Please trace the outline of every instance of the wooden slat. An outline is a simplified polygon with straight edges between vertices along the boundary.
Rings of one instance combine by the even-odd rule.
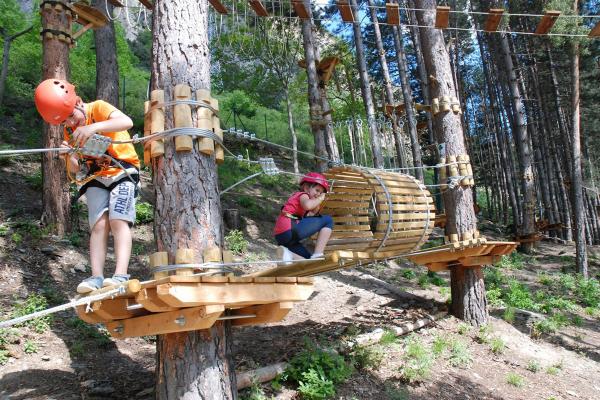
[[[337,3],[338,8],[343,21],[348,23],[352,23],[356,21],[355,20],[352,10],[350,6],[346,0],[338,0]]]
[[[444,29],[448,27],[449,23],[449,17],[450,7],[446,6],[437,6],[436,9],[435,28],[442,29]]]
[[[600,20],[590,31],[588,34],[588,37],[596,37],[600,36]]]
[[[392,210],[397,211],[417,211],[426,210],[435,211],[435,206],[432,204],[413,204],[415,205],[407,204],[393,204],[391,207]],[[377,207],[381,210],[386,211],[390,209],[390,206],[386,204],[382,204]]]
[[[294,8],[294,10],[297,16],[301,19],[309,19],[309,15],[303,0],[292,0],[292,4]]]
[[[232,320],[232,326],[245,326],[277,322],[281,321],[289,312],[293,307],[293,302],[282,302],[280,303],[276,303],[261,305],[255,305],[238,309],[233,311],[231,315],[255,315],[255,318],[244,318]],[[287,278],[281,277],[277,279],[296,279],[294,278]]]
[[[457,259],[460,264],[467,267],[474,266],[492,265],[499,261],[500,256],[492,256],[486,255],[488,256],[478,256],[461,258]]]
[[[333,231],[331,237],[332,239],[341,238],[365,238],[372,237],[373,233],[369,231],[351,232],[343,232]]]
[[[106,25],[108,21],[107,17],[100,11],[94,7],[89,6],[83,3],[76,3],[71,5],[71,7],[78,17],[74,22],[78,23],[85,26],[91,23],[93,29],[97,29]]]
[[[386,3],[386,5],[387,23],[391,25],[400,25],[399,5],[394,3]]]
[[[218,13],[223,14],[228,14],[228,11],[226,7],[218,0],[209,0],[209,2]]]
[[[156,288],[143,288],[138,294],[135,299],[137,303],[142,305],[145,309],[151,312],[161,312],[172,311],[177,309],[168,305],[161,300],[158,296],[156,292]]]
[[[335,200],[358,201],[370,201],[371,197],[371,195],[363,194],[356,194],[336,193],[331,193],[326,196],[326,201]]]
[[[484,29],[487,32],[493,32],[497,31],[499,25],[503,15],[505,9],[490,9],[487,17],[485,22]]]
[[[153,8],[153,1],[151,0],[139,0],[140,3],[144,5],[147,9],[152,10]]]
[[[340,223],[356,223],[358,224],[362,222],[366,222],[368,224],[370,220],[369,217],[365,217],[345,216],[334,216],[333,219],[335,224]]]
[[[260,0],[249,0],[250,5],[258,16],[266,17],[269,15],[266,9]]]
[[[535,34],[544,35],[548,33],[555,23],[561,13],[560,11],[548,10],[545,14],[541,19],[537,27],[536,26]]]
[[[334,232],[339,232],[366,231],[370,231],[370,225],[350,225],[343,224],[339,225],[334,225]]]
[[[369,201],[356,202],[350,201],[331,201],[327,200],[325,204],[324,202],[324,206],[328,209],[339,208],[357,208],[368,209],[370,205]]]
[[[225,309],[222,305],[215,305],[211,306],[207,306],[187,308],[169,312],[157,313],[131,319],[111,322],[106,325],[107,329],[112,336],[120,339],[128,337],[133,337],[149,335],[155,335],[185,331],[206,329],[212,326]]]

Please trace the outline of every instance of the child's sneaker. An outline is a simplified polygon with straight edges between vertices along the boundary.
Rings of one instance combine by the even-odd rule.
[[[85,294],[101,288],[103,284],[103,276],[92,276],[82,281],[77,287],[77,293],[81,294]]]
[[[288,266],[289,262],[293,261],[293,254],[287,247],[283,246],[279,246],[277,250],[277,257],[281,260],[287,263],[286,264]]]
[[[102,286],[105,287],[119,285],[123,283],[128,281],[130,277],[130,275],[126,274],[114,274],[111,278],[107,278],[103,280]]]
[[[313,259],[324,258],[324,254],[322,253],[315,253],[311,255],[311,259]]]

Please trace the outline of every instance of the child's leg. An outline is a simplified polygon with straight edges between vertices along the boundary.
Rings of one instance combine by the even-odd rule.
[[[315,233],[319,232],[315,246],[315,253],[323,253],[325,247],[331,235],[333,226],[333,218],[329,215],[321,215],[323,216],[307,217],[302,219],[295,227],[299,238],[302,239],[309,237]]]
[[[130,180],[125,180],[115,187],[110,194],[109,215],[110,225],[114,240],[116,266],[115,275],[127,275],[127,271],[132,247],[132,238],[131,227],[135,220],[135,186]]]
[[[129,226],[129,222],[122,220],[110,220],[110,228],[112,232],[114,240],[114,244],[116,264],[115,274],[122,275],[126,275],[127,273],[129,261],[131,253],[132,243],[132,237],[131,230]]]
[[[110,225],[109,226],[108,214],[105,212],[96,222],[93,227],[90,234],[90,260],[92,272],[92,276],[103,276],[103,271],[106,257],[108,237]]]
[[[275,236],[278,245],[285,247],[292,252],[293,259],[303,259],[310,258],[310,252],[299,243],[295,240],[293,240],[294,236],[291,229]]]

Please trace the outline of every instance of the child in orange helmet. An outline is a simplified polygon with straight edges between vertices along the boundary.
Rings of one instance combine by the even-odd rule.
[[[92,275],[77,286],[77,293],[87,293],[105,286],[109,286],[126,282],[129,278],[127,272],[132,244],[131,227],[135,220],[135,195],[139,173],[140,163],[132,143],[109,145],[103,157],[78,157],[74,152],[62,153],[69,173],[75,173],[84,178],[78,185],[80,195],[86,194],[88,209],[88,220],[90,228],[90,259]],[[117,142],[131,139],[127,130],[133,126],[132,120],[112,105],[102,100],[85,103],[76,94],[75,87],[66,81],[58,79],[48,79],[39,84],[34,94],[36,108],[46,122],[52,125],[64,125],[64,140],[61,147],[69,149],[82,147],[95,134],[103,135]],[[112,278],[104,278],[103,273],[107,249],[109,233],[113,234],[116,263],[116,270]]]
[[[281,212],[277,219],[274,231],[275,239],[280,246],[278,250],[279,256],[283,261],[290,261],[295,259],[323,258],[323,252],[333,230],[333,218],[329,215],[320,215],[321,204],[325,199],[325,194],[329,189],[329,184],[324,176],[315,172],[309,172],[300,181],[300,191],[296,192],[290,197],[282,208]],[[318,232],[318,234],[313,255],[299,242],[302,240]]]

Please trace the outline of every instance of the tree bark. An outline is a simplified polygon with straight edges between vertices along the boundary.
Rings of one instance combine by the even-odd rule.
[[[193,262],[200,262],[204,249],[215,246],[221,247],[223,232],[218,187],[217,171],[214,157],[205,155],[194,148],[189,152],[176,152],[173,140],[165,140],[165,154],[154,161],[153,178],[156,194],[155,221],[155,233],[158,251],[166,251],[172,264],[177,248],[193,249],[196,258]],[[232,364],[230,348],[232,341],[229,323],[219,321],[208,330],[159,335],[157,340],[156,399],[235,399],[237,395],[234,369]],[[210,53],[208,39],[208,0],[159,0],[154,3],[151,88],[165,90],[165,100],[173,99],[174,85],[185,84],[191,87],[193,94],[199,89],[210,89]],[[172,113],[166,112],[165,129],[174,127]]]
[[[354,41],[356,48],[356,57],[361,85],[361,91],[364,103],[367,119],[373,159],[373,166],[376,168],[383,168],[384,164],[382,155],[381,144],[376,125],[374,102],[369,87],[369,77],[367,69],[361,30],[359,21],[358,20],[352,24],[353,26]],[[350,4],[354,15],[358,16],[358,9],[356,0],[350,0]]]
[[[481,325],[487,322],[487,314],[484,282],[481,267],[467,268],[460,266],[452,267],[451,277],[452,297],[452,311],[454,315],[474,325]],[[431,98],[440,98],[444,96],[457,97],[456,89],[452,77],[449,58],[441,31],[433,28],[421,28],[422,49],[427,69],[435,84],[431,85]],[[446,190],[443,194],[447,217],[446,234],[458,234],[460,239],[464,232],[477,230],[477,222],[473,207],[472,188],[458,185],[454,188]],[[466,154],[466,150],[460,117],[451,112],[440,112],[434,116],[434,126],[438,143],[445,143],[445,156]],[[425,11],[417,11],[417,18],[420,25],[434,27],[436,2],[432,0],[416,0],[416,8]]]
[[[296,132],[295,132],[291,101],[289,93],[289,87],[286,81],[284,84],[284,94],[286,101],[286,106],[288,117],[288,128],[292,139],[293,157],[293,166],[295,174],[299,174],[299,168],[297,148],[298,147],[297,138]]]
[[[104,100],[118,107],[119,97],[119,74],[117,56],[116,41],[114,23],[110,19],[104,27],[94,30],[94,40],[96,52],[96,98]],[[94,0],[93,5],[103,13],[112,12],[113,6],[106,0]]]
[[[43,191],[42,196],[42,214],[41,219],[42,223],[50,227],[57,235],[62,235],[71,230],[70,197],[69,187],[66,183],[66,174],[64,161],[54,153],[43,153],[42,160]],[[44,38],[42,48],[43,55],[42,79],[68,79],[69,73],[69,44],[54,38]],[[71,19],[66,16],[64,8],[59,10],[42,8],[41,12],[42,24],[42,29],[59,29],[65,32],[71,32]],[[43,148],[59,148],[63,140],[63,126],[52,126],[44,123],[43,132]]]
[[[315,158],[316,168],[319,172],[324,172],[327,168],[327,155],[325,139],[326,129],[325,125],[319,124],[323,119],[323,113],[321,95],[319,88],[319,80],[317,70],[315,48],[312,28],[313,30],[312,12],[311,5],[309,0],[305,0],[304,3],[309,15],[309,19],[302,19],[302,30],[308,86],[308,97],[310,113],[311,127],[314,136],[315,148],[315,155],[320,158]]]
[[[572,185],[571,185],[573,204],[575,242],[576,246],[576,266],[577,272],[588,278],[588,264],[586,244],[585,209],[583,197],[583,183],[581,161],[580,113],[580,95],[579,72],[579,41],[573,40],[571,44],[571,52],[572,62],[571,66],[572,102],[572,124],[572,153],[573,157],[572,172]],[[574,9],[576,13],[578,0],[574,1]]]

